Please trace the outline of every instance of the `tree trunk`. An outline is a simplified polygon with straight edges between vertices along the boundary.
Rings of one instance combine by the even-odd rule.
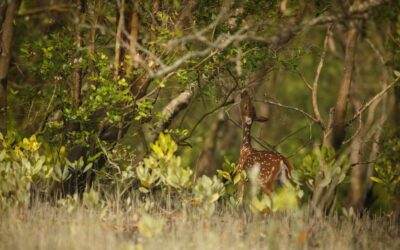
[[[400,60],[398,55],[400,52],[400,45],[396,42],[394,41],[399,41],[400,37],[400,31],[398,31],[397,26],[397,22],[398,16],[397,16],[392,19],[390,27],[390,31],[393,42],[392,49],[392,59],[394,67],[394,70],[399,71],[400,71]],[[396,132],[400,134],[400,86],[396,85],[395,87],[394,85],[394,97],[393,116]]]
[[[0,133],[7,134],[7,88],[9,67],[11,58],[11,50],[13,31],[13,21],[21,0],[14,0],[10,1],[6,8],[5,17],[1,25],[1,30],[0,53]],[[1,7],[5,8],[4,6]]]
[[[86,10],[86,4],[84,0],[78,0],[77,2],[77,6],[78,10],[76,14],[77,18],[77,21],[75,25],[75,46],[77,47],[78,55],[79,58],[76,58],[74,67],[73,76],[73,78],[72,97],[75,103],[76,107],[79,107],[81,103],[81,98],[82,78],[83,70],[81,64],[80,66],[81,61],[80,58],[81,58],[80,54],[83,46],[83,34],[81,30],[81,26],[83,21],[83,16]]]
[[[117,28],[115,36],[115,44],[114,65],[114,77],[116,80],[119,79],[121,71],[120,66],[121,68],[121,62],[123,58],[123,48],[124,44],[123,37],[123,33],[125,29],[125,0],[121,0],[118,4],[117,13]]]
[[[206,136],[207,136],[201,153],[197,168],[197,177],[204,175],[210,176],[214,175],[218,167],[216,151],[218,134],[221,129],[224,122],[226,121],[223,112],[218,114],[218,118],[214,121],[211,127]]]
[[[127,75],[131,74],[131,73],[133,69],[138,67],[137,58],[136,60],[137,56],[136,44],[138,39],[139,23],[139,19],[136,6],[134,6],[133,9],[130,22],[130,38],[128,39],[129,45],[129,54],[130,56],[129,61],[127,61],[126,71]]]
[[[333,117],[332,130],[330,137],[328,141],[329,145],[328,146],[338,149],[340,148],[345,137],[345,121],[348,99],[350,91],[352,80],[353,82],[354,63],[358,34],[358,21],[350,21],[349,27],[346,33],[346,43],[344,63],[344,69],[340,87],[339,92],[336,103]]]
[[[362,141],[362,135],[360,131],[353,139],[351,143],[350,163],[354,165],[351,170],[351,198],[350,205],[357,210],[361,209],[362,204],[363,188],[365,172],[365,164],[361,164],[362,160],[362,156],[361,152],[363,148]],[[356,97],[352,96],[352,102],[355,110],[358,111],[361,105],[357,100],[353,100]]]

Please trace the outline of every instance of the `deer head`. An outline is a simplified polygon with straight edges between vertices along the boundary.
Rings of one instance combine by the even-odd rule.
[[[247,90],[243,90],[241,94],[240,110],[241,112],[242,125],[250,125],[255,121],[260,122],[264,122],[268,121],[268,118],[261,116],[257,116],[255,109],[251,101],[251,98]]]

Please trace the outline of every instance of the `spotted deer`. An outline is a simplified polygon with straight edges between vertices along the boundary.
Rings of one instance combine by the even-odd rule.
[[[268,118],[257,116],[255,110],[248,92],[245,89],[241,94],[240,106],[242,127],[243,131],[241,143],[240,157],[237,170],[239,173],[244,170],[255,167],[259,167],[259,181],[265,193],[271,195],[273,191],[273,184],[279,175],[279,177],[281,182],[285,182],[287,177],[292,182],[291,174],[292,166],[289,160],[277,152],[271,151],[260,151],[253,148],[251,144],[251,128],[254,121],[263,122],[268,121]],[[244,186],[243,180],[239,184],[239,190],[240,194],[243,194]]]

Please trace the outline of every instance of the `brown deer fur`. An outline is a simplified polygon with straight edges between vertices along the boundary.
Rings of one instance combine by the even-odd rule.
[[[292,166],[289,160],[277,152],[271,151],[259,151],[254,149],[251,144],[251,128],[254,121],[264,122],[269,119],[262,117],[257,117],[255,110],[248,93],[246,90],[242,92],[240,106],[242,126],[243,132],[241,144],[240,157],[237,171],[239,172],[257,166],[259,167],[259,179],[262,189],[269,195],[271,195],[273,190],[273,183],[280,174],[280,180],[284,182],[286,177],[287,178],[292,181],[291,174]],[[239,189],[240,193],[243,193],[244,185],[242,180],[239,184]]]

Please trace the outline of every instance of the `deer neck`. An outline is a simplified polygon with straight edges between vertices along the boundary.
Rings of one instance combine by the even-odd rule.
[[[244,124],[243,127],[242,139],[241,144],[241,148],[247,148],[251,149],[252,148],[251,143],[251,134],[250,136],[251,130],[251,124]]]

